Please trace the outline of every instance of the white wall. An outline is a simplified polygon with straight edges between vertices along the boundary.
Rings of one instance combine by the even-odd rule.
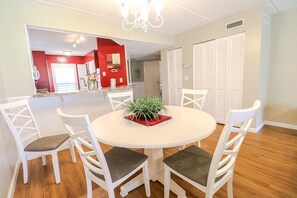
[[[7,197],[9,189],[12,179],[14,171],[15,166],[17,161],[17,156],[18,156],[13,138],[0,113],[0,167],[0,197]],[[0,103],[6,102],[5,97],[5,91],[3,81],[3,74],[0,67]]]
[[[34,91],[34,86],[32,76],[28,47],[26,39],[26,32],[25,25],[37,27],[42,27],[59,30],[64,30],[82,33],[88,35],[93,35],[105,37],[110,37],[133,40],[170,45],[174,43],[174,37],[171,35],[150,31],[145,35],[141,29],[129,32],[122,29],[120,22],[116,22],[94,15],[87,13],[80,13],[49,5],[43,6],[31,2],[11,0],[1,0],[0,5],[0,14],[1,22],[0,41],[1,45],[0,50],[0,66],[5,74],[3,77],[7,97],[26,96],[31,96]]]
[[[267,101],[268,80],[269,73],[270,59],[270,49],[271,29],[271,19],[270,15],[269,15],[264,12],[263,17],[262,23],[261,42],[261,48],[260,67],[258,79],[259,84],[258,87],[258,95],[257,99],[261,100],[262,105],[257,114],[256,121],[256,126],[261,126],[265,120],[264,111]]]
[[[269,77],[269,85],[267,103],[265,110],[265,118],[269,121],[288,124],[297,127],[297,52],[297,9],[293,9],[288,11],[278,14],[272,16],[271,33],[271,49]]]

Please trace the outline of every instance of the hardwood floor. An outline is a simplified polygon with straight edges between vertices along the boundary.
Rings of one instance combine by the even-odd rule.
[[[248,133],[239,153],[236,164],[233,185],[233,196],[242,198],[249,197],[297,197],[297,131],[269,126],[265,126],[258,134]],[[56,185],[51,162],[51,158],[47,156],[47,166],[43,167],[41,163],[41,159],[36,159],[29,162],[29,183],[24,185],[22,176],[23,172],[21,167],[19,173],[14,196],[15,198],[24,197],[45,197],[56,197],[60,198],[67,197],[86,197],[86,185],[83,167],[77,153],[78,162],[75,164],[72,163],[69,150],[59,152],[59,159],[61,179],[61,183]],[[202,147],[207,150],[213,153],[223,126],[218,124],[216,131],[209,137],[202,141]],[[172,178],[183,187],[187,192],[187,197],[191,198],[196,197],[204,197],[204,194],[187,183],[176,177]],[[163,186],[158,182],[150,182],[151,186],[152,198],[159,198],[163,197]],[[101,188],[93,183],[93,197],[108,197],[107,193]],[[145,197],[144,187],[141,186],[127,195],[132,198]],[[227,197],[226,189],[226,185],[216,193],[214,197]],[[177,148],[164,149],[164,155],[167,156],[177,152]],[[110,146],[102,145],[105,151],[111,148]],[[121,197],[119,193],[119,187],[116,190],[116,197]],[[170,197],[176,197],[173,193]]]

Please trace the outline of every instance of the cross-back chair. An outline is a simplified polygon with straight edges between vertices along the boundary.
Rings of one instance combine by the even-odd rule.
[[[226,123],[221,134],[215,150],[214,155],[212,155],[206,151],[196,146],[192,146],[180,151],[164,160],[165,176],[164,183],[164,197],[169,198],[170,174],[173,173],[186,181],[205,193],[205,197],[210,198],[227,182],[227,190],[229,198],[233,197],[233,193],[232,184],[235,164],[238,152],[248,130],[257,111],[261,105],[260,101],[255,101],[254,105],[251,108],[239,110],[231,110],[228,114]],[[235,133],[235,136],[230,136],[231,133]]]
[[[51,155],[56,183],[60,183],[60,175],[58,157],[57,152],[63,148],[63,145],[69,142],[70,149],[73,163],[77,161],[76,160],[74,150],[71,142],[69,138],[69,134],[64,134],[49,136],[41,137],[40,132],[32,113],[30,108],[28,104],[28,100],[21,100],[15,102],[0,104],[0,110],[9,128],[12,133],[15,140],[18,151],[18,154],[23,166],[23,177],[24,183],[28,183],[28,166],[27,161],[41,156],[43,166],[47,165],[45,155]]]
[[[112,110],[114,111],[118,109],[122,108],[126,106],[131,102],[133,102],[133,90],[128,90],[130,91],[113,92],[109,92],[107,93],[109,100],[111,104]]]
[[[192,105],[193,108],[198,108],[196,109],[202,110],[203,107],[205,102],[206,96],[208,92],[208,90],[204,90],[186,89],[182,89],[182,93],[181,104],[182,108],[183,106]],[[198,141],[197,144],[197,146],[201,147],[201,141]],[[185,147],[185,145],[183,145],[182,148],[183,150]]]
[[[141,169],[143,169],[143,177],[145,188],[147,198],[150,196],[150,188],[147,156],[143,154],[124,148],[114,147],[104,154],[98,141],[91,127],[90,121],[87,115],[71,115],[63,113],[61,109],[57,109],[57,112],[62,119],[70,135],[81,158],[85,172],[87,184],[87,196],[88,198],[92,197],[92,180],[108,192],[109,198],[115,198],[114,189],[128,178]]]

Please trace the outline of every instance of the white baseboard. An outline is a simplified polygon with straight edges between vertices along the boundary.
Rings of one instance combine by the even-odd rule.
[[[21,163],[19,159],[18,159],[16,163],[12,179],[10,185],[7,198],[13,198],[14,196],[15,189],[18,176],[19,172],[19,170]]]
[[[253,133],[257,133],[262,129],[265,124],[265,121],[257,127],[255,128],[249,128],[249,130],[248,131]]]
[[[248,132],[249,131],[250,132],[255,133],[259,132],[264,125],[268,125],[273,126],[284,128],[295,130],[297,130],[297,125],[293,125],[284,123],[276,122],[269,121],[265,121],[257,127],[255,128],[249,128]]]
[[[279,127],[290,129],[297,130],[297,125],[293,125],[284,123],[276,122],[268,121],[263,122],[266,124],[264,125],[267,125]]]

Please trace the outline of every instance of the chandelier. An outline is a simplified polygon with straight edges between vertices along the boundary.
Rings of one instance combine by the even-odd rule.
[[[161,14],[160,15],[163,5],[163,0],[121,0],[120,5],[121,10],[121,14],[123,18],[122,25],[123,29],[127,31],[130,31],[135,28],[141,28],[146,32],[147,32],[147,28],[150,26],[154,28],[158,28],[162,26],[163,24],[163,18]],[[153,13],[152,12],[153,9],[155,12],[155,16],[152,17]],[[153,21],[150,21],[150,18],[153,18]]]

